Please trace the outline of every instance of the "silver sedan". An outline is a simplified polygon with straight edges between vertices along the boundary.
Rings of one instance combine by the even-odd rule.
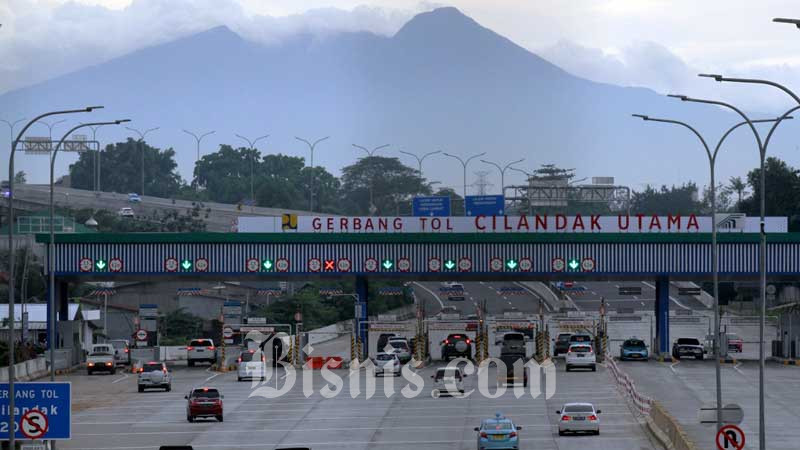
[[[560,417],[558,426],[559,430],[559,435],[562,436],[569,432],[586,432],[596,435],[600,433],[600,422],[599,418],[600,410],[596,410],[593,404],[589,403],[566,403],[562,409],[556,412]]]

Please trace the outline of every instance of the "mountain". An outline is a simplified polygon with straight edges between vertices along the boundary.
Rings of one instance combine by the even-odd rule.
[[[317,148],[314,162],[335,171],[362,156],[351,144],[370,146],[393,144],[381,154],[397,154],[397,149],[420,153],[441,149],[462,156],[486,151],[485,158],[499,162],[526,158],[518,167],[529,170],[547,162],[574,168],[582,176],[610,176],[639,190],[642,183],[669,184],[691,180],[707,184],[707,160],[695,137],[685,130],[630,118],[632,112],[679,119],[695,124],[713,141],[738,118],[705,105],[685,104],[652,91],[590,82],[572,75],[488,29],[451,7],[416,15],[391,38],[363,32],[327,35],[299,34],[269,46],[247,41],[224,26],[161,45],[143,49],[113,60],[0,96],[0,118],[32,117],[37,112],[60,108],[99,104],[107,106],[103,112],[66,116],[71,122],[130,117],[134,128],[161,127],[147,137],[150,144],[176,148],[182,176],[190,178],[195,155],[195,140],[180,130],[217,131],[203,141],[203,152],[210,152],[221,143],[242,144],[233,134],[253,135],[272,134],[260,150],[307,156],[307,148],[293,138],[333,136]],[[734,134],[718,160],[718,180],[742,174],[758,161],[752,138],[744,129]],[[429,178],[457,188],[463,183],[460,163],[439,155],[425,160],[424,173]],[[19,155],[16,165],[35,181],[46,180],[40,157]],[[105,143],[131,136],[125,129],[108,127],[98,132],[98,139]],[[492,170],[493,181],[499,185],[499,178],[491,167],[474,160],[468,171],[470,183],[476,170]],[[788,153],[794,148],[786,136],[777,133],[774,149]],[[57,167],[62,174],[75,155],[63,155]],[[36,125],[28,135],[46,135],[46,127]],[[520,174],[508,172],[506,182],[522,182]],[[399,154],[412,167],[415,162]]]

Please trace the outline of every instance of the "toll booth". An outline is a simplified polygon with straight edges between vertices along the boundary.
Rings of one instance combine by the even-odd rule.
[[[457,320],[435,319],[427,319],[427,324],[429,340],[429,354],[432,360],[442,360],[442,348],[446,340],[450,334],[466,334],[470,340],[471,354],[470,358],[474,358],[476,349],[476,342],[479,329],[479,320]]]
[[[416,336],[416,327],[414,322],[384,321],[368,321],[361,324],[366,324],[368,332],[368,342],[367,355],[370,359],[376,357],[378,353],[382,351],[377,345],[388,339],[389,335],[406,338],[409,342]],[[384,335],[384,339],[380,338]]]
[[[525,337],[525,357],[529,358],[533,357],[536,350],[536,344],[535,339],[538,331],[538,320],[528,316],[528,318],[490,318],[488,325],[488,339],[489,357],[495,358],[499,358],[501,353],[503,334],[510,332],[517,332],[522,333]]]

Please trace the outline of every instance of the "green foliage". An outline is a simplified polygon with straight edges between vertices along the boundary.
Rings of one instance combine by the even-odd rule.
[[[20,171],[15,174],[14,179],[14,184],[17,185],[26,184],[26,174],[24,171]]]
[[[739,208],[742,202],[747,186],[744,180],[740,176],[730,177],[728,188],[729,192],[737,194],[736,200],[735,207]]]
[[[189,340],[202,334],[203,319],[188,312],[183,308],[179,308],[161,316],[160,321],[162,325],[162,337],[161,339],[162,345],[183,345]]]
[[[157,148],[149,146],[146,142],[134,140],[130,138],[126,141],[107,146],[101,154],[101,178],[100,185],[103,190],[122,193],[136,192],[136,193],[169,198],[179,192],[182,182],[177,170],[177,165],[174,159],[175,152],[172,148],[161,151]],[[70,165],[71,186],[76,188],[89,190],[94,188],[93,176],[94,170],[95,152],[85,152],[80,154],[78,161]],[[144,152],[145,180],[144,193],[140,192],[142,188],[142,152]]]
[[[431,191],[430,187],[423,178],[418,175],[418,171],[402,164],[398,158],[390,157],[371,156],[359,159],[355,164],[342,168],[342,195],[344,212],[355,215],[368,215],[370,206],[370,189],[372,189],[373,202],[376,208],[375,215],[396,215],[400,204],[406,203],[416,195],[429,195]]]
[[[16,257],[14,262],[15,266],[15,297],[18,301],[24,291],[29,299],[33,298],[44,299],[46,294],[47,280],[43,275],[42,262],[36,259],[32,252],[28,253],[29,260],[27,268],[27,276],[25,289],[23,289],[23,283],[25,263],[25,248],[16,248],[15,253]],[[0,272],[7,272],[9,261],[9,250],[2,250],[0,253]],[[7,303],[8,296],[8,284],[0,284],[0,298],[4,298]]]
[[[673,186],[669,188],[662,186],[658,191],[649,185],[643,192],[634,192],[632,195],[632,202],[631,213],[634,214],[679,215],[697,214],[703,212],[703,204],[697,200],[698,192],[698,188],[696,184],[692,183],[687,183],[680,186]]]
[[[765,185],[766,189],[765,206],[766,216],[789,216],[789,231],[800,231],[800,176],[799,171],[778,158],[770,157],[765,162]],[[741,201],[739,206],[741,211],[750,216],[760,216],[760,197],[761,193],[760,180],[760,168],[756,168],[748,173],[747,177],[748,183],[752,191],[752,195]]]
[[[344,293],[356,292],[353,283],[348,281],[334,281],[321,283],[309,283],[288,298],[280,297],[272,299],[269,307],[263,306],[256,309],[254,315],[266,317],[268,322],[275,323],[294,323],[294,315],[300,306],[303,313],[303,323],[304,329],[309,330],[326,326],[337,322],[354,319],[354,298],[350,296],[341,296],[327,297],[319,294],[320,287],[340,289]],[[369,311],[370,315],[380,314],[413,303],[413,299],[409,296],[382,296],[378,294],[382,286],[401,286],[402,282],[372,282],[369,287]]]
[[[305,166],[303,158],[277,154],[261,155],[259,151],[241,147],[236,149],[228,145],[221,145],[219,151],[206,155],[196,164],[193,185],[199,185],[206,199],[226,203],[238,203],[243,202],[250,197],[252,175],[253,193],[257,206],[292,209],[308,209],[309,185],[314,178],[315,205],[321,205],[324,212],[337,212],[339,181],[322,167],[309,168]],[[314,208],[319,211],[319,207]]]
[[[91,217],[97,221],[98,225],[96,229],[100,232],[194,232],[205,231],[206,227],[205,220],[208,216],[208,212],[198,203],[190,210],[182,212],[171,210],[164,212],[154,212],[149,215],[133,217],[120,217],[114,211],[85,209],[79,210],[62,210],[60,214],[75,217],[76,222],[83,223]]]

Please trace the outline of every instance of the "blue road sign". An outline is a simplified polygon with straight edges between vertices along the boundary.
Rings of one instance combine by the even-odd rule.
[[[15,439],[22,440],[42,439],[47,440],[67,440],[71,438],[71,384],[67,382],[21,382],[15,384],[15,417],[14,421]],[[0,440],[9,440],[9,383],[0,383]]]
[[[499,216],[504,215],[504,196],[500,195],[485,195],[481,196],[466,196],[465,202],[466,216],[477,216],[481,215],[488,216]]]
[[[449,196],[432,196],[428,197],[417,197],[413,198],[412,207],[412,214],[416,217],[445,217],[451,215],[451,204]]]

